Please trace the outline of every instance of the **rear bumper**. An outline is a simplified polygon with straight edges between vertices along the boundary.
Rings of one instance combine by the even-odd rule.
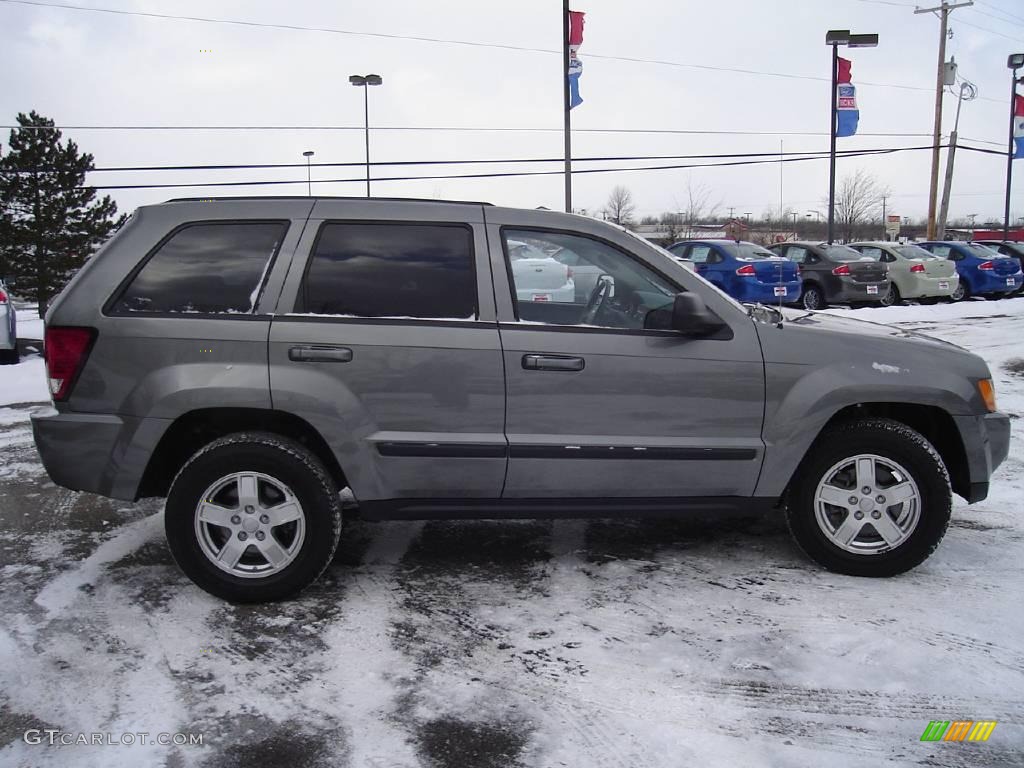
[[[924,276],[915,276],[912,280],[907,282],[907,289],[901,292],[904,298],[931,297],[951,297],[959,285],[959,275],[949,277],[935,278]],[[943,283],[947,284],[945,288],[939,286]]]
[[[999,412],[978,416],[958,416],[954,417],[962,439],[967,459],[969,487],[961,493],[966,493],[966,500],[971,503],[983,500],[987,495],[991,475],[1006,458],[1009,452],[1010,434],[1010,420],[1008,416]]]
[[[45,469],[54,483],[71,490],[88,492],[123,500],[135,500],[140,482],[150,457],[171,420],[82,413],[51,412],[32,416],[34,439]]]
[[[1024,279],[1021,275],[1013,276],[1000,276],[988,274],[979,270],[974,282],[972,289],[975,293],[1009,293],[1015,291],[1020,288]],[[1007,281],[1011,279],[1013,280],[1012,285]]]
[[[802,289],[801,281],[789,281],[778,284],[767,284],[751,279],[738,283],[735,298],[740,301],[745,301],[759,303],[777,303],[781,298],[782,303],[794,303],[799,300]],[[782,287],[786,289],[786,294],[778,297],[775,293],[775,287]]]
[[[828,302],[842,303],[880,302],[889,291],[890,284],[888,280],[874,283],[858,282],[850,278],[842,277],[840,281],[839,290],[831,296],[826,298]],[[869,294],[869,288],[873,288],[877,292]]]

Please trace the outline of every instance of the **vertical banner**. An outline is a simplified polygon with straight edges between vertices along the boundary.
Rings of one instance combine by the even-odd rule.
[[[1014,150],[1013,159],[1020,159],[1024,158],[1024,97],[1019,94],[1015,94],[1014,107],[1014,126],[1013,130],[1014,144]]]
[[[569,11],[569,33],[568,38],[569,62],[567,74],[569,86],[569,108],[571,109],[582,103],[582,99],[579,94],[579,79],[582,72],[582,64],[578,57],[578,49],[582,44],[585,12]]]
[[[856,99],[856,89],[851,82],[851,68],[852,64],[850,60],[839,57],[838,62],[837,91],[835,95],[837,102],[837,114],[836,137],[848,137],[856,134],[859,120],[859,112]]]

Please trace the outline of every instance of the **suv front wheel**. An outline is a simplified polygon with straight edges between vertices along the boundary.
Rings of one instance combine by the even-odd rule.
[[[842,424],[822,434],[813,446],[793,482],[787,503],[787,519],[792,535],[808,556],[830,570],[856,576],[891,576],[908,571],[926,559],[941,541],[951,516],[952,494],[948,472],[937,452],[923,436],[900,422],[878,418],[867,418]]]
[[[233,602],[261,602],[282,599],[306,587],[322,574],[332,559],[340,535],[341,509],[337,486],[319,460],[298,442],[269,433],[237,433],[214,441],[193,455],[175,478],[165,506],[165,529],[170,550],[180,567],[198,586],[210,593]]]

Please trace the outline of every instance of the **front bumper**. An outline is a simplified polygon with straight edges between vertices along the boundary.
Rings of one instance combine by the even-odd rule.
[[[135,501],[141,479],[151,456],[171,420],[85,413],[59,412],[51,410],[31,417],[34,439],[45,469],[54,483],[71,490],[88,492],[123,500]]]
[[[1005,414],[997,412],[983,415],[954,416],[964,445],[967,461],[969,488],[959,491],[970,504],[983,500],[987,497],[991,475],[1008,456],[1010,439],[1010,418]]]

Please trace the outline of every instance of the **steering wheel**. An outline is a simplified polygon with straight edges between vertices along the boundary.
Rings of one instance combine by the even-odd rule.
[[[610,276],[601,273],[598,277],[581,317],[581,324],[588,325],[592,324],[603,307],[611,289],[612,284]]]

